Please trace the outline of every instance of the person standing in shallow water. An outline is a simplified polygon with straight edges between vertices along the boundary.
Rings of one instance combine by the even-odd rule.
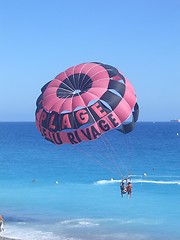
[[[3,231],[4,231],[4,220],[1,214],[0,217],[0,232]]]

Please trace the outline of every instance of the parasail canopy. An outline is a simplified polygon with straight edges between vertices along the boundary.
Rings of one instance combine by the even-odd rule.
[[[41,90],[41,94],[37,100],[36,105],[36,126],[44,137],[44,138],[56,144],[62,144],[66,143],[75,144],[79,143],[85,140],[93,140],[101,136],[103,133],[112,129],[121,127],[120,131],[126,133],[132,130],[134,123],[138,118],[138,106],[136,102],[136,94],[130,82],[123,75],[119,70],[112,66],[105,64],[93,62],[88,63],[83,63],[69,68],[55,77],[54,79],[43,86]],[[125,125],[124,123],[132,114],[132,118],[131,122]]]

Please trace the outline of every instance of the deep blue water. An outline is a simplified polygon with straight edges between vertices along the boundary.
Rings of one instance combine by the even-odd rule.
[[[67,145],[57,146],[43,139],[33,123],[0,123],[0,182],[1,186],[0,199],[0,212],[6,220],[5,231],[0,235],[20,238],[24,240],[39,240],[43,239],[58,240],[82,240],[86,239],[109,240],[151,240],[170,240],[180,240],[179,218],[180,211],[180,123],[136,123],[135,131],[125,135],[117,131],[113,130],[94,141],[84,142],[77,145]],[[132,174],[133,191],[132,198],[120,197],[119,183],[123,176],[127,175]]]

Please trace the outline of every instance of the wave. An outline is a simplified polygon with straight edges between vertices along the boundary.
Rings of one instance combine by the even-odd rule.
[[[136,183],[145,183],[160,184],[175,184],[180,185],[180,180],[174,181],[168,181],[154,180],[149,180],[141,179],[143,180],[137,179],[135,179],[131,182]]]
[[[50,240],[48,239],[55,240],[70,240],[70,238],[66,238],[68,237],[62,235],[60,236],[56,234],[51,231],[44,231],[38,230],[32,227],[24,226],[18,226],[18,224],[8,224],[8,228],[6,224],[6,226],[5,233],[4,231],[1,235],[2,237],[6,237],[11,239],[15,239],[32,240]],[[71,240],[75,240],[75,238],[71,238]]]
[[[66,225],[68,227],[90,227],[97,226],[100,224],[98,223],[92,219],[88,219],[84,218],[86,219],[73,219],[61,221],[61,224]]]
[[[154,180],[138,179],[134,179],[130,181],[133,183],[142,183],[157,184],[165,184],[170,185],[168,184],[175,185],[180,185],[180,180],[171,180],[173,181],[167,180],[168,181],[164,180],[166,181],[160,180]],[[117,180],[111,179],[109,180],[100,180],[94,183],[96,185],[101,185],[110,184],[119,183],[123,180]]]
[[[95,184],[103,184],[101,185],[106,184],[113,184],[119,182],[121,182],[121,180],[114,180],[110,179],[112,180],[100,180],[94,183]]]

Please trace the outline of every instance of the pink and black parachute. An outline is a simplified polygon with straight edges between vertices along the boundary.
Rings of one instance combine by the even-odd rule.
[[[116,128],[125,133],[131,131],[136,120],[137,122],[139,110],[136,100],[136,95],[134,90],[128,79],[123,76],[121,72],[114,67],[105,64],[94,62],[90,62],[88,63],[84,63],[71,67],[58,75],[54,79],[43,86],[41,90],[42,92],[37,100],[36,119],[36,126],[44,137],[44,138],[56,144],[62,144],[66,143],[75,144],[85,140],[93,140],[101,136],[105,132],[110,130]],[[132,121],[125,124],[124,123],[132,114]]]

